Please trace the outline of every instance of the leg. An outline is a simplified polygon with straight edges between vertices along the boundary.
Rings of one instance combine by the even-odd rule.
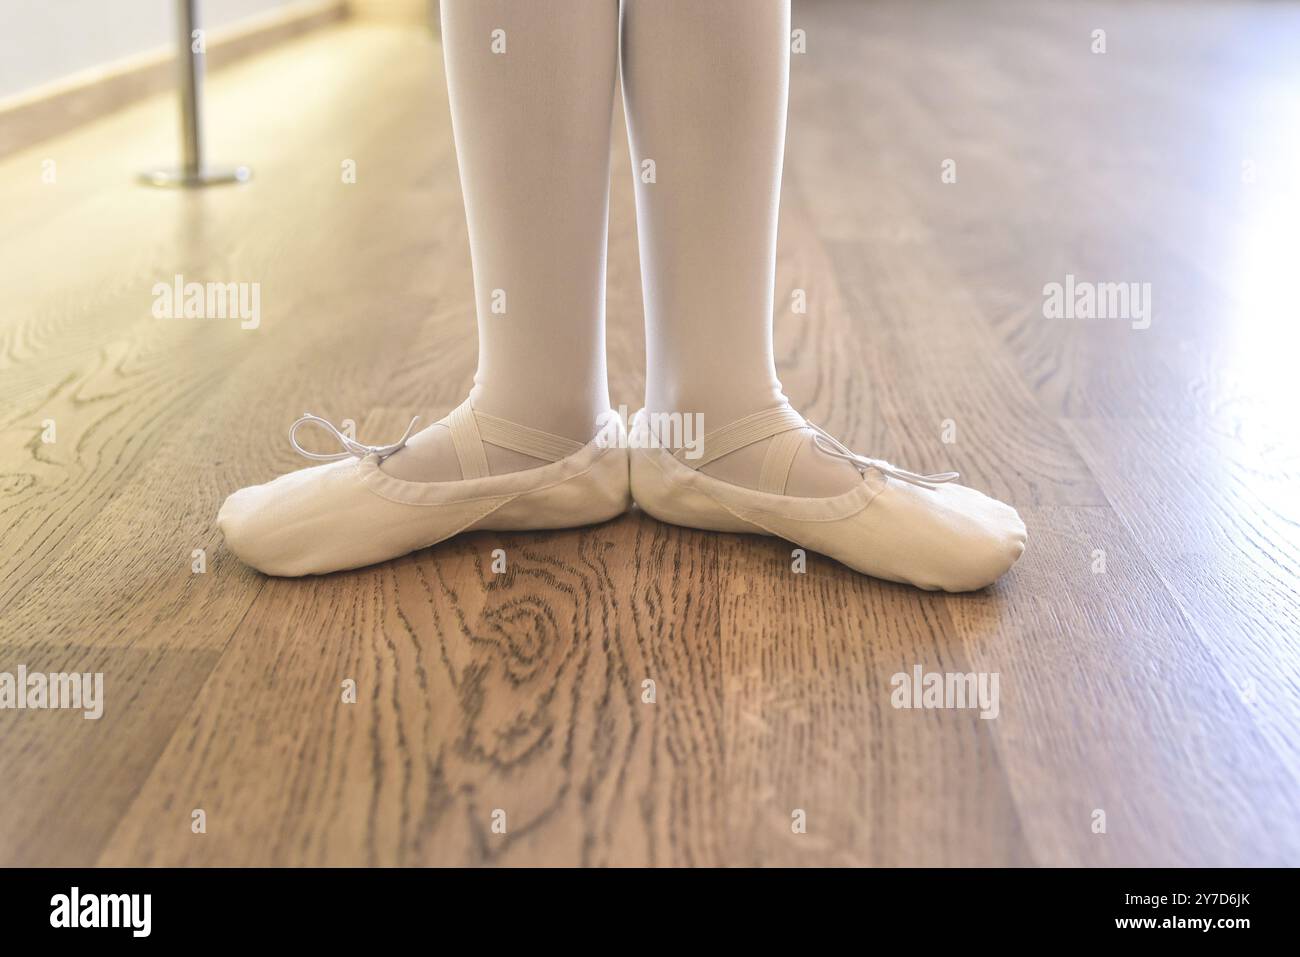
[[[360,444],[312,416],[295,423],[290,438],[301,453],[331,462],[232,493],[217,516],[228,546],[248,564],[268,574],[294,576],[358,567],[400,556],[464,531],[558,528],[605,521],[629,507],[626,443],[610,442],[604,336],[604,289],[612,99],[617,56],[617,0],[442,0],[443,36],[454,130],[469,229],[479,329],[479,365],[470,397],[445,419],[408,439],[378,448]],[[307,424],[329,431],[344,450],[333,455],[304,451],[293,436]]]
[[[655,413],[703,414],[705,443],[698,458],[660,448],[633,448],[631,470],[633,497],[652,515],[687,526],[775,535],[827,554],[864,573],[928,588],[958,591],[982,587],[1000,576],[1022,553],[1026,532],[1014,510],[969,488],[950,484],[956,473],[922,476],[854,453],[790,409],[776,376],[771,341],[777,220],[785,128],[789,55],[789,0],[624,0],[622,20],[623,84],[636,183],[647,338],[646,427],[656,433]],[[653,183],[646,174],[646,161],[653,161]]]
[[[647,335],[647,411],[700,413],[708,430],[786,403],[773,361],[772,326],[778,210],[784,150],[789,58],[789,0],[625,0],[622,25],[623,83],[636,190]],[[794,470],[792,492],[827,495],[848,489],[859,477],[848,464],[824,457],[814,468]],[[767,446],[761,441],[703,467],[708,473],[742,484],[754,484]],[[640,166],[653,159],[656,182],[646,183]],[[798,455],[807,460],[817,455],[809,439]]]
[[[442,0],[442,27],[450,104],[468,223],[478,320],[479,362],[470,401],[475,410],[584,442],[593,435],[597,417],[609,408],[605,358],[604,313],[610,138],[617,52],[618,0]],[[461,478],[448,430],[436,426],[419,434],[384,464],[385,471],[406,480],[443,481]],[[536,460],[492,446],[487,451],[493,473],[537,466]]]

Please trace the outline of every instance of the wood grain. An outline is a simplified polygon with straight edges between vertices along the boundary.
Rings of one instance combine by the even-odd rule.
[[[355,421],[364,435],[398,432],[413,412],[438,417],[463,397],[475,366],[470,265],[439,51],[426,29],[360,21],[327,29],[221,71],[209,83],[211,151],[254,166],[251,186],[193,194],[144,191],[130,176],[171,152],[171,101],[156,97],[0,163],[0,667],[105,672],[107,706],[98,723],[61,711],[0,711],[0,864],[219,865],[1209,865],[1300,864],[1300,624],[1294,299],[1284,295],[1300,219],[1284,84],[1300,23],[1295,5],[795,1],[809,52],[794,57],[775,313],[778,370],[795,405],[858,448],[923,469],[950,468],[1021,509],[1031,533],[1025,558],[1001,583],[977,595],[938,596],[864,578],[814,554],[798,572],[790,543],[665,527],[637,511],[601,526],[548,534],[473,534],[379,567],[304,581],[263,579],[225,552],[212,520],[226,492],[298,466],[283,431],[302,410]],[[635,410],[644,381],[639,272],[627,149],[616,110],[609,253],[609,357],[613,400]],[[261,283],[262,326],[155,320],[150,287],[175,276]],[[1042,287],[1065,277],[1153,284],[1153,324],[1044,319]],[[922,670],[999,675],[999,713],[893,708],[891,678]],[[1107,29],[1108,53],[1089,52],[1094,28]],[[57,160],[57,182],[41,182],[44,158]],[[957,160],[957,182],[940,181],[945,158]],[[507,573],[490,570],[494,548],[506,550]]]

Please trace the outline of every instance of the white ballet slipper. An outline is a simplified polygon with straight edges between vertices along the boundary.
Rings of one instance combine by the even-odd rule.
[[[952,484],[958,474],[921,475],[855,454],[787,407],[755,415],[705,436],[701,458],[692,462],[680,451],[656,446],[642,410],[633,422],[630,467],[632,497],[643,510],[662,521],[694,528],[775,536],[830,557],[861,573],[926,589],[962,592],[986,587],[1006,572],[1023,553],[1028,534],[1016,510],[968,487]],[[825,499],[781,495],[799,441],[771,441],[763,468],[764,490],[754,490],[715,478],[699,470],[704,464],[763,438],[798,435],[811,428],[821,449],[857,465],[864,481],[846,493]]]
[[[468,531],[558,529],[604,522],[630,508],[627,454],[618,417],[610,415],[621,436],[610,442],[610,423],[587,445],[522,427],[471,410],[468,401],[440,423],[450,428],[465,479],[427,484],[397,479],[380,470],[382,459],[403,447],[406,438],[387,447],[361,446],[315,416],[303,416],[291,431],[291,441],[297,449],[296,430],[307,422],[322,425],[334,433],[346,451],[327,456],[303,452],[311,457],[335,459],[329,463],[283,475],[268,483],[240,489],[227,498],[216,519],[229,548],[245,563],[269,575],[294,577],[357,568],[402,556]],[[483,441],[549,461],[538,468],[496,475],[488,474]]]

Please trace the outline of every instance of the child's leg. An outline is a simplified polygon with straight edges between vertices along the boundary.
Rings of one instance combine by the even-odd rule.
[[[955,474],[921,476],[856,454],[805,422],[786,402],[773,363],[772,328],[777,222],[785,129],[790,38],[789,0],[625,0],[622,18],[623,83],[636,185],[647,338],[647,412],[704,415],[703,453],[697,460],[656,450],[632,450],[632,493],[645,510],[665,520],[696,527],[771,533],[824,553],[868,574],[932,588],[963,590],[985,586],[1008,568],[1022,553],[1026,532],[1014,510],[971,489],[952,484]]]
[[[470,402],[475,410],[585,443],[595,433],[597,416],[609,409],[604,334],[605,275],[610,138],[617,52],[618,0],[442,0],[442,35],[455,139],[469,230],[478,318],[479,360]],[[443,481],[462,477],[447,428],[426,429],[384,463],[384,471],[408,480]],[[535,459],[490,446],[487,453],[494,473],[536,466]]]

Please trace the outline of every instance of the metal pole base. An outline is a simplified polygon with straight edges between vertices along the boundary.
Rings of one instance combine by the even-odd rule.
[[[248,166],[206,166],[196,171],[187,170],[182,167],[172,167],[147,172],[140,174],[140,179],[144,184],[166,188],[193,188],[234,183],[244,183],[251,179],[252,171]]]

